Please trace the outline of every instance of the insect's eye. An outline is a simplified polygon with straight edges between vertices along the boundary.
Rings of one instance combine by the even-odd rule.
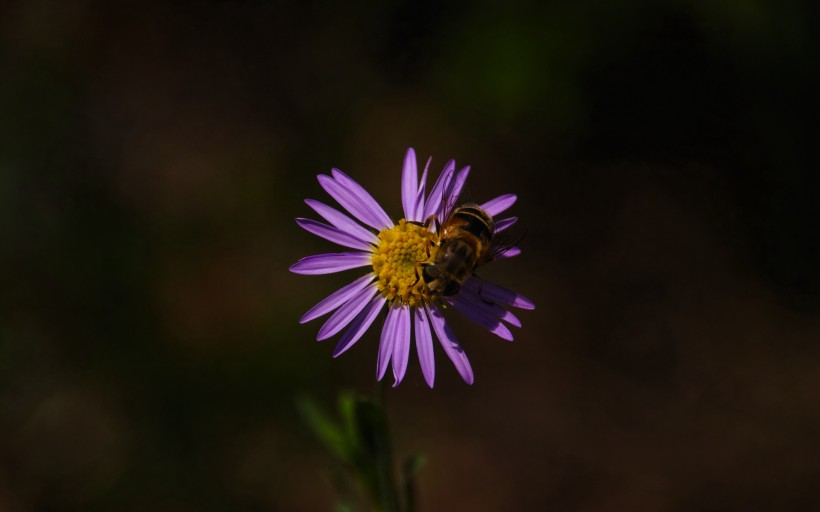
[[[423,266],[422,271],[422,277],[425,283],[429,283],[439,277],[441,273],[438,267],[428,264]]]

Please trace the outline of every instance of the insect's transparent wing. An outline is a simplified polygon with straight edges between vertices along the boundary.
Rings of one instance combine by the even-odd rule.
[[[519,221],[510,224],[500,231],[496,231],[491,243],[490,248],[486,255],[478,264],[484,264],[499,258],[512,249],[517,247],[526,235],[528,229]]]
[[[470,170],[469,165],[460,170],[451,174],[445,181],[442,196],[442,205],[439,211],[438,221],[442,224],[448,219],[459,202]]]

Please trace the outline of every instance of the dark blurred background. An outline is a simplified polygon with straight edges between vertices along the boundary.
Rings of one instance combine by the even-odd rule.
[[[651,510],[816,510],[820,505],[820,267],[818,177],[811,105],[817,94],[817,7],[810,0],[558,2],[365,2],[342,6],[334,2],[217,1],[137,2],[27,0],[0,5],[0,298],[0,511],[202,511],[331,510],[334,499],[331,457],[316,444],[298,418],[293,397],[307,392],[330,405],[339,389],[372,390],[378,337],[371,332],[339,360],[331,360],[332,342],[313,341],[320,322],[298,325],[302,312],[353,276],[292,276],[286,267],[303,256],[333,248],[294,226],[293,217],[312,215],[302,198],[328,200],[314,176],[337,166],[361,181],[398,219],[400,171],[405,148],[412,145],[437,173],[450,157],[473,167],[469,193],[480,201],[504,191],[520,194],[514,212],[529,226],[521,258],[486,267],[484,275],[532,297],[539,309],[521,314],[524,325],[511,345],[457,317],[452,321],[476,371],[476,384],[465,386],[439,348],[436,388],[427,389],[414,356],[404,384],[386,393],[399,456],[422,451],[429,462],[420,477],[420,510]]]

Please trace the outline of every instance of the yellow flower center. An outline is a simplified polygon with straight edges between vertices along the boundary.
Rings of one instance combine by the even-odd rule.
[[[389,300],[412,306],[424,304],[432,299],[421,276],[421,263],[432,261],[438,239],[437,235],[424,227],[401,219],[398,224],[379,233],[379,243],[372,255],[373,271],[377,278],[377,286],[382,295]]]

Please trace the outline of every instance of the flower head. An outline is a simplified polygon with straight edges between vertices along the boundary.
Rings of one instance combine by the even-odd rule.
[[[469,166],[456,172],[454,160],[448,161],[428,195],[426,189],[429,159],[419,180],[415,151],[411,147],[405,155],[401,190],[404,218],[394,223],[374,198],[358,183],[335,168],[330,176],[318,175],[321,187],[349,213],[345,213],[318,201],[307,199],[306,203],[330,224],[297,217],[296,223],[309,232],[355,251],[322,254],[305,257],[290,267],[290,271],[301,274],[326,274],[367,266],[365,274],[322,300],[302,316],[300,324],[333,312],[318,331],[317,340],[325,340],[344,330],[333,352],[335,358],[352,347],[370,327],[383,309],[388,308],[382,329],[377,360],[377,377],[380,381],[391,363],[396,387],[405,376],[413,338],[425,381],[432,388],[435,376],[433,333],[465,382],[472,384],[474,378],[470,363],[443,315],[443,310],[453,308],[506,341],[514,339],[507,324],[520,328],[521,322],[508,308],[534,309],[534,304],[521,295],[479,278],[472,271],[489,260],[513,257],[521,253],[517,247],[500,245],[498,234],[515,224],[517,218],[494,219],[516,202],[516,195],[504,194],[481,205],[474,205],[461,209],[455,207],[469,172]]]

